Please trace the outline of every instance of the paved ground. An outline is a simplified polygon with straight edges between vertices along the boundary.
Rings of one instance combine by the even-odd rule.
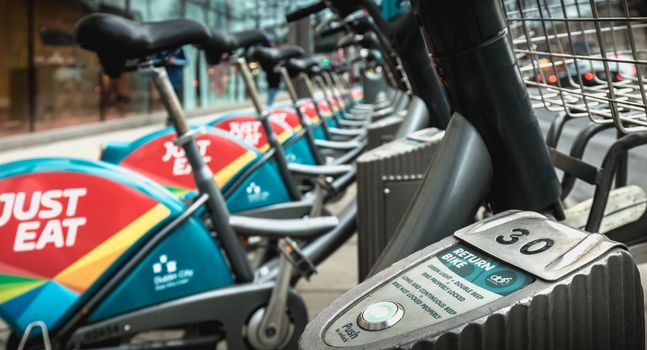
[[[357,283],[357,260],[356,256],[357,240],[355,235],[330,258],[318,267],[319,273],[308,282],[303,281],[298,284],[298,288],[304,297],[312,317],[334,299]],[[73,156],[92,159],[97,159],[100,143],[109,140],[130,140],[160,127],[159,125],[125,131],[115,132],[45,145],[36,145],[32,147],[10,152],[0,153],[0,163],[18,159],[33,157],[54,156]],[[643,185],[647,189],[647,180],[644,176],[647,172],[647,162],[641,161],[645,159],[646,151],[644,148],[632,152],[632,175],[629,182]],[[612,133],[599,138],[594,139],[593,144],[585,159],[597,164],[602,159],[603,151],[611,141]],[[559,145],[566,150],[581,124],[575,123],[568,126],[564,133],[564,141]],[[573,195],[579,199],[584,198],[591,192],[591,187],[587,185],[578,185]],[[553,115],[545,112],[538,113],[542,128],[546,129]],[[2,349],[2,343],[0,338],[0,349]],[[647,267],[644,272],[647,277]]]

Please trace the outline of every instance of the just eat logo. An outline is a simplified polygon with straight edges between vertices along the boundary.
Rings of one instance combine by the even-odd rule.
[[[164,143],[165,152],[162,158],[162,162],[166,162],[173,161],[172,174],[175,176],[181,176],[190,174],[192,170],[187,158],[184,150],[181,146],[176,146],[171,140]],[[208,148],[211,144],[211,140],[206,139],[196,140],[196,143],[205,163],[210,163],[212,159],[211,157],[207,155]]]
[[[70,247],[74,246],[79,228],[87,223],[87,218],[77,216],[78,203],[87,193],[87,188],[70,188],[68,189],[55,189],[44,191],[35,191],[31,193],[21,192],[0,194],[0,204],[2,208],[0,219],[0,229],[12,220],[18,221],[13,248],[14,252],[26,252],[44,249],[49,246],[53,246],[57,248]]]

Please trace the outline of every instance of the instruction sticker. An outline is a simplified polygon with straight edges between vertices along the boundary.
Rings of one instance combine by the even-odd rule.
[[[440,251],[432,257],[397,276],[350,309],[335,321],[325,332],[325,339],[328,344],[334,346],[358,346],[412,331],[440,322],[482,306],[523,288],[534,281],[533,277],[516,268],[464,244],[460,243]],[[405,315],[394,324],[382,330],[367,330],[359,326],[358,321],[362,311],[379,302],[391,302],[401,306]]]

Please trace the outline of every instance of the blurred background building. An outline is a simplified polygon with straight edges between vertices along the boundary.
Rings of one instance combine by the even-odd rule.
[[[231,31],[255,28],[263,29],[273,34],[279,44],[297,40],[303,45],[304,34],[311,39],[311,26],[301,24],[297,30],[285,23],[285,12],[312,1],[288,0],[19,0],[0,0],[0,136],[45,130],[84,123],[108,120],[151,113],[162,110],[161,102],[149,81],[136,74],[125,74],[117,80],[110,80],[102,72],[96,56],[76,46],[73,33],[76,22],[85,15],[94,12],[107,12],[142,21],[153,21],[178,18],[187,18],[203,22],[213,28]],[[185,46],[186,63],[183,67],[183,104],[188,111],[245,100],[244,88],[235,70],[224,65],[208,66],[204,58],[196,48]],[[262,87],[266,79],[257,79]]]

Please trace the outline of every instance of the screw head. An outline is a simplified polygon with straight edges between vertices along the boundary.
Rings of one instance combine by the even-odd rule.
[[[265,335],[268,337],[272,337],[276,335],[276,329],[273,327],[268,327],[265,331]]]

